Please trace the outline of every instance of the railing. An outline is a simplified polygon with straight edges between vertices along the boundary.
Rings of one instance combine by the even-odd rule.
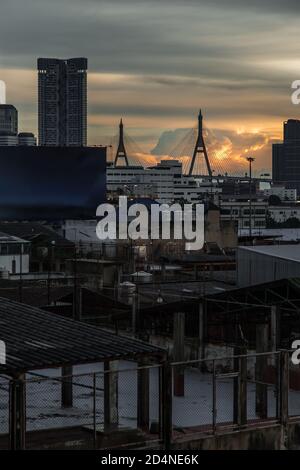
[[[263,354],[232,356],[233,357],[209,359],[190,362],[173,364],[172,366],[174,382],[173,391],[173,431],[179,431],[183,428],[189,428],[195,430],[214,433],[225,427],[246,425],[262,419],[279,419],[279,360],[280,352]]]
[[[160,415],[160,365],[154,365],[134,368],[125,363],[119,363],[117,369],[115,364],[111,362],[111,369],[68,376],[56,376],[50,377],[34,376],[26,379],[26,435],[25,440],[27,448],[36,447],[41,444],[38,431],[43,433],[43,444],[49,439],[53,445],[61,446],[71,440],[77,441],[78,447],[93,448],[123,445],[124,436],[125,432],[130,442],[143,442],[148,439],[159,440],[161,432]]]
[[[74,446],[80,448],[105,448],[133,446],[141,446],[148,442],[167,448],[172,441],[190,433],[213,434],[220,433],[224,430],[255,426],[263,422],[284,424],[290,419],[300,418],[300,367],[292,366],[288,351],[277,351],[269,353],[250,354],[173,363],[132,365],[124,362],[111,362],[109,368],[98,364],[97,370],[85,366],[74,367],[71,375],[58,376],[56,371],[45,371],[47,376],[35,372],[27,376],[24,382],[24,394],[25,422],[23,447],[30,448]],[[10,397],[14,381],[0,377],[0,449],[9,446],[9,415],[12,405]]]

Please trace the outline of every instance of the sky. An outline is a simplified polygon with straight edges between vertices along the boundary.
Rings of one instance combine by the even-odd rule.
[[[148,155],[158,142],[163,132],[195,127],[199,108],[202,109],[208,134],[210,154],[230,169],[244,164],[247,155],[254,155],[256,171],[268,171],[271,166],[271,144],[282,137],[282,121],[300,116],[300,107],[291,103],[291,83],[300,78],[300,2],[296,0],[181,0],[1,0],[0,33],[0,78],[7,84],[7,102],[14,104],[19,110],[20,130],[37,132],[37,84],[36,61],[38,57],[56,57],[63,58],[85,56],[89,61],[88,90],[88,144],[109,144],[111,137],[117,133],[118,121],[122,115],[127,132],[136,142],[150,163],[160,157]],[[163,135],[164,144],[171,133]],[[167,154],[167,145],[161,150]]]

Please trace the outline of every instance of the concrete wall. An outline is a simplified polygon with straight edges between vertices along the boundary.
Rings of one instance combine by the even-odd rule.
[[[238,243],[238,234],[237,225],[234,220],[220,220],[220,211],[216,210],[209,210],[206,216],[205,223],[205,241],[217,243],[220,248],[235,248]]]
[[[297,451],[300,447],[300,425],[299,420],[294,422],[290,422],[285,428],[279,424],[262,424],[243,429],[227,431],[223,431],[215,435],[202,435],[195,433],[179,439],[172,444],[172,449],[181,450],[287,450],[292,449]]]
[[[223,432],[217,435],[207,436],[197,436],[196,434],[179,440],[172,445],[172,449],[197,450],[281,450],[286,449],[283,436],[282,427],[278,424],[274,425],[269,425],[237,431]]]

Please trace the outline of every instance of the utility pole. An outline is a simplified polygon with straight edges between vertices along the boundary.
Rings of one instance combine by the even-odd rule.
[[[19,287],[19,300],[22,304],[23,298],[23,262],[24,246],[22,242],[20,245],[20,268]]]
[[[249,162],[249,237],[250,243],[252,246],[252,163],[256,160],[252,157],[247,157],[247,161]]]
[[[53,267],[53,250],[55,246],[55,241],[51,241],[51,245],[50,243],[48,249],[49,250],[48,257],[48,276],[47,289],[47,293],[48,305],[52,304],[51,303],[51,275]]]

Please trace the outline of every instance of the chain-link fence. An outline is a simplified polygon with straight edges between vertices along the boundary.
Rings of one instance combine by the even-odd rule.
[[[9,445],[9,405],[8,407],[9,401],[9,389],[10,383],[8,379],[4,376],[0,376],[0,449],[8,449]]]
[[[265,420],[280,420],[280,384],[281,376],[280,351],[272,353],[246,354],[230,357],[209,359],[172,364],[172,389],[173,401],[172,424],[173,433],[188,432],[188,431],[215,432],[230,426],[243,426]],[[290,380],[290,413],[300,415],[300,387],[296,390],[291,388]]]
[[[96,374],[84,374],[82,375],[68,376],[58,377],[54,376],[45,378],[36,376],[26,380],[26,448],[37,447],[45,443],[47,446],[47,441],[55,447],[64,444],[65,439],[78,442],[78,448],[82,444],[88,448],[93,446],[93,431],[94,416],[96,412],[94,404],[94,396],[99,393],[96,381],[97,377]]]
[[[131,363],[116,360],[89,368],[85,366],[62,369],[62,376],[55,371],[36,372],[27,375],[24,384],[25,448],[121,448],[142,446],[150,442],[165,445],[166,441],[195,432],[214,434],[227,430],[256,425],[262,422],[282,422],[289,417],[300,417],[300,403],[299,368],[293,365],[287,352],[250,354],[177,363],[151,364],[143,362]],[[10,387],[14,383],[3,377],[0,381],[0,449],[9,447],[9,431]]]
[[[63,448],[71,443],[79,448],[103,448],[137,442],[160,439],[161,429],[160,371],[161,365],[142,365],[115,361],[97,371],[92,373],[46,377],[38,373],[34,373],[25,380],[26,395],[26,431],[25,442],[26,448],[37,448],[41,447]]]
[[[288,405],[289,417],[300,417],[300,365],[293,364],[292,357],[292,353],[290,354],[289,369],[289,382]]]
[[[257,355],[251,355],[247,357],[247,420],[251,422],[260,419],[279,419],[280,411],[279,401],[280,395],[280,352],[275,352],[273,353],[264,353]]]

